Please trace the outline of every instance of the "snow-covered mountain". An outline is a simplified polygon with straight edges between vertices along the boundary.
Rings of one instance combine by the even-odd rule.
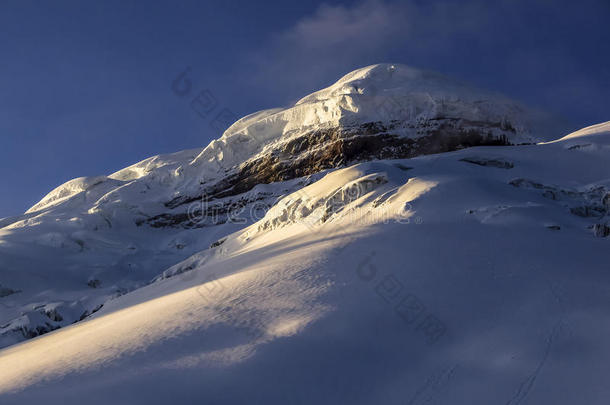
[[[543,118],[500,96],[477,90],[434,73],[420,71],[406,66],[383,64],[359,69],[345,76],[332,86],[303,98],[290,108],[262,111],[240,119],[217,140],[212,141],[206,148],[153,157],[108,176],[74,179],[52,191],[22,216],[0,220],[0,274],[4,297],[0,302],[0,347],[47,332],[85,318],[98,309],[109,299],[146,284],[167,268],[263,216],[266,210],[281,196],[319,178],[327,170],[373,159],[403,158],[458,149],[466,146],[515,144],[550,138],[536,127],[545,128]]]
[[[4,347],[41,334],[38,338],[0,350],[0,392],[3,404],[28,401],[112,403],[295,403],[363,404],[486,403],[605,403],[610,394],[604,380],[610,330],[602,322],[609,314],[607,256],[610,201],[610,122],[590,127],[564,137],[551,119],[500,96],[481,91],[441,76],[400,65],[381,64],[353,71],[325,90],[311,94],[289,108],[263,111],[240,119],[206,148],[153,157],[110,175],[75,179],[57,188],[22,216],[0,220],[0,341]]]

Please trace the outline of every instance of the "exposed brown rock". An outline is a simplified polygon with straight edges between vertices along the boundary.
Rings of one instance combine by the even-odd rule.
[[[232,173],[217,183],[203,186],[201,193],[197,195],[177,197],[165,204],[168,208],[173,209],[204,199],[211,201],[239,195],[249,191],[257,185],[283,181],[310,175],[328,169],[340,167],[359,162],[381,159],[394,159],[409,158],[421,155],[440,153],[476,146],[497,146],[510,145],[508,136],[515,131],[509,123],[478,122],[444,118],[438,118],[423,122],[412,128],[419,135],[415,137],[399,136],[391,132],[406,123],[396,121],[386,125],[379,122],[372,122],[356,127],[318,129],[288,140],[266,155],[243,163]],[[191,227],[189,214],[171,212],[150,218],[144,222],[154,227],[173,226]],[[214,211],[199,213],[203,215],[226,215],[228,206],[217,206],[209,209]]]

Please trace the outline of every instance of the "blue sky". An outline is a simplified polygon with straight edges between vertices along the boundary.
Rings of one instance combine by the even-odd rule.
[[[4,1],[0,5],[0,183],[3,191],[0,203],[0,217],[15,215],[26,210],[50,190],[73,177],[107,174],[152,155],[204,146],[222,133],[214,119],[219,112],[236,118],[260,109],[286,105],[330,83],[352,69],[380,62],[402,63],[451,75],[555,113],[575,128],[610,120],[610,6],[609,0],[449,1],[327,1],[323,2],[247,1],[20,1]],[[215,98],[215,111],[203,118],[191,109],[187,97],[180,97],[172,91],[172,81],[189,66],[194,93],[205,90]]]

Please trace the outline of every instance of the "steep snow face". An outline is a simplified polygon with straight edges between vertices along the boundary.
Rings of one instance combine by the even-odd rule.
[[[264,404],[511,404],[608,404],[607,359],[610,355],[608,246],[610,235],[603,232],[610,220],[610,150],[604,147],[609,134],[586,135],[593,148],[567,148],[571,138],[540,145],[470,148],[442,154],[405,159],[367,162],[328,171],[322,178],[285,194],[260,220],[171,265],[151,284],[112,299],[88,319],[0,351],[0,401],[4,404],[43,403],[53,404],[176,403]],[[63,311],[57,306],[45,307],[51,317]]]

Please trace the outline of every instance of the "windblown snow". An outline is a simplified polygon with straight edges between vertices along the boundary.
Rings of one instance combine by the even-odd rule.
[[[599,124],[563,137],[538,115],[505,98],[476,90],[445,77],[400,65],[382,64],[356,70],[326,89],[311,94],[289,108],[263,111],[242,118],[206,148],[153,157],[108,176],[74,179],[51,192],[22,216],[0,220],[0,344],[0,402],[64,404],[212,403],[217,404],[414,404],[606,404],[610,395],[607,378],[610,351],[608,245],[610,238],[610,123]],[[349,137],[390,135],[416,142],[432,124],[437,137],[458,120],[453,129],[501,131],[510,142],[485,146],[459,145],[444,153],[366,158],[317,168],[300,177],[302,166],[285,176],[281,176],[298,157],[318,146],[309,139],[302,148],[283,147],[316,131],[347,131]],[[239,189],[247,161],[270,167],[267,181]],[[267,159],[282,150],[282,167]],[[381,132],[361,132],[380,122]],[[383,108],[388,101],[398,108]]]

